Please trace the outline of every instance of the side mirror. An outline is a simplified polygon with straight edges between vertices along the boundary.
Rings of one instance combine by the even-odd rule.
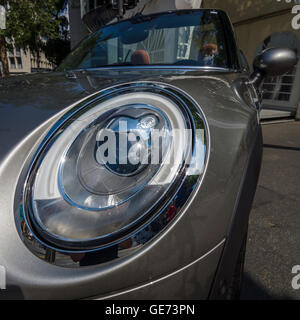
[[[265,76],[279,76],[284,74],[291,70],[297,63],[298,61],[297,55],[295,51],[291,49],[283,48],[271,48],[265,50],[254,59],[253,67],[254,71],[250,77],[251,81],[258,88]]]

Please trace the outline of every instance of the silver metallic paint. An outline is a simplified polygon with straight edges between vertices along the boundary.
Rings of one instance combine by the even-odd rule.
[[[73,72],[77,76],[71,79],[62,74],[36,75],[12,78],[0,83],[0,130],[2,143],[0,151],[0,217],[0,264],[7,268],[7,294],[12,293],[14,297],[46,299],[50,298],[63,299],[75,299],[109,294],[159,279],[190,264],[204,255],[222,241],[227,234],[237,199],[244,168],[258,128],[256,109],[250,106],[233,91],[232,84],[241,76],[236,73],[207,73],[202,71],[170,70],[100,70]],[[195,99],[202,107],[210,128],[211,138],[210,162],[201,188],[194,199],[170,228],[148,245],[146,249],[113,263],[73,270],[54,266],[42,261],[33,255],[24,245],[19,236],[14,219],[14,211],[18,209],[18,196],[23,188],[20,181],[24,181],[24,168],[28,167],[34,153],[46,132],[67,109],[69,105],[109,85],[129,81],[153,80],[171,84],[185,91]],[[198,288],[185,293],[185,298],[207,298],[216,265],[217,256],[204,267],[208,273],[204,276],[200,276]],[[177,290],[185,290],[184,283],[180,282]],[[175,297],[171,291],[169,298]]]

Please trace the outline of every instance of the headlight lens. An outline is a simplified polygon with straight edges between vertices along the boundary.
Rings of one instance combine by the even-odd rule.
[[[39,238],[53,246],[71,250],[83,250],[97,248],[115,243],[144,226],[159,213],[175,194],[177,189],[184,181],[188,164],[192,161],[195,136],[194,125],[188,110],[175,99],[141,88],[139,90],[120,92],[93,102],[72,112],[61,121],[40,149],[29,173],[24,193],[26,217],[30,227]],[[199,170],[203,170],[205,155],[202,148],[201,157],[197,166]]]

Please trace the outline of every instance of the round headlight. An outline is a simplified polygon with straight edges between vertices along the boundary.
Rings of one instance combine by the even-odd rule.
[[[181,100],[141,86],[128,90],[117,89],[107,94],[102,95],[86,105],[76,108],[63,117],[52,130],[41,147],[29,172],[24,192],[24,209],[27,223],[36,236],[44,242],[52,246],[69,250],[87,250],[115,244],[144,226],[156,216],[176,194],[176,190],[181,186],[186,176],[186,171],[194,156],[195,126],[190,112]],[[202,151],[201,160],[203,170],[205,156]]]

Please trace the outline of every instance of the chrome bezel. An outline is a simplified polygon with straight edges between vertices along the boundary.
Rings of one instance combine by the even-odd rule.
[[[166,217],[169,209],[175,196],[181,196],[182,204],[178,209],[175,216],[169,221],[167,220],[156,229],[156,232],[149,237],[142,243],[134,245],[136,248],[142,247],[157,235],[161,233],[170,223],[179,218],[183,207],[187,205],[190,198],[194,196],[199,189],[206,170],[210,152],[210,139],[209,130],[206,119],[199,105],[193,99],[180,89],[163,83],[145,82],[138,82],[119,85],[103,90],[93,95],[70,110],[52,127],[39,147],[31,164],[24,186],[22,201],[22,206],[27,227],[27,231],[23,231],[22,237],[28,248],[42,259],[55,264],[73,267],[77,267],[78,263],[71,264],[70,254],[75,253],[101,254],[101,250],[116,247],[122,252],[121,256],[131,253],[133,248],[129,250],[121,248],[123,243],[138,236],[142,235],[147,227],[151,227],[158,219]],[[71,248],[65,249],[47,241],[41,240],[41,236],[43,236],[43,231],[40,231],[37,237],[35,227],[30,219],[27,205],[28,197],[28,189],[31,189],[31,180],[33,169],[41,160],[39,156],[42,151],[48,150],[49,146],[49,141],[57,138],[62,127],[68,125],[68,122],[73,120],[75,116],[81,114],[82,111],[86,112],[87,108],[92,107],[93,104],[106,99],[113,94],[118,94],[128,92],[148,91],[160,94],[172,99],[184,106],[193,126],[194,132],[197,128],[200,120],[204,128],[206,151],[203,172],[187,182],[188,166],[182,168],[179,176],[180,180],[175,182],[175,186],[163,203],[159,208],[153,208],[155,213],[137,229],[134,228],[128,233],[122,237],[108,244],[91,247],[87,249]],[[50,257],[61,255],[69,261],[63,264]],[[36,245],[40,245],[40,249],[43,248],[44,254],[36,253]],[[193,137],[192,145],[194,158],[195,137]],[[191,191],[182,193],[183,186]],[[49,249],[51,253],[49,256]]]

